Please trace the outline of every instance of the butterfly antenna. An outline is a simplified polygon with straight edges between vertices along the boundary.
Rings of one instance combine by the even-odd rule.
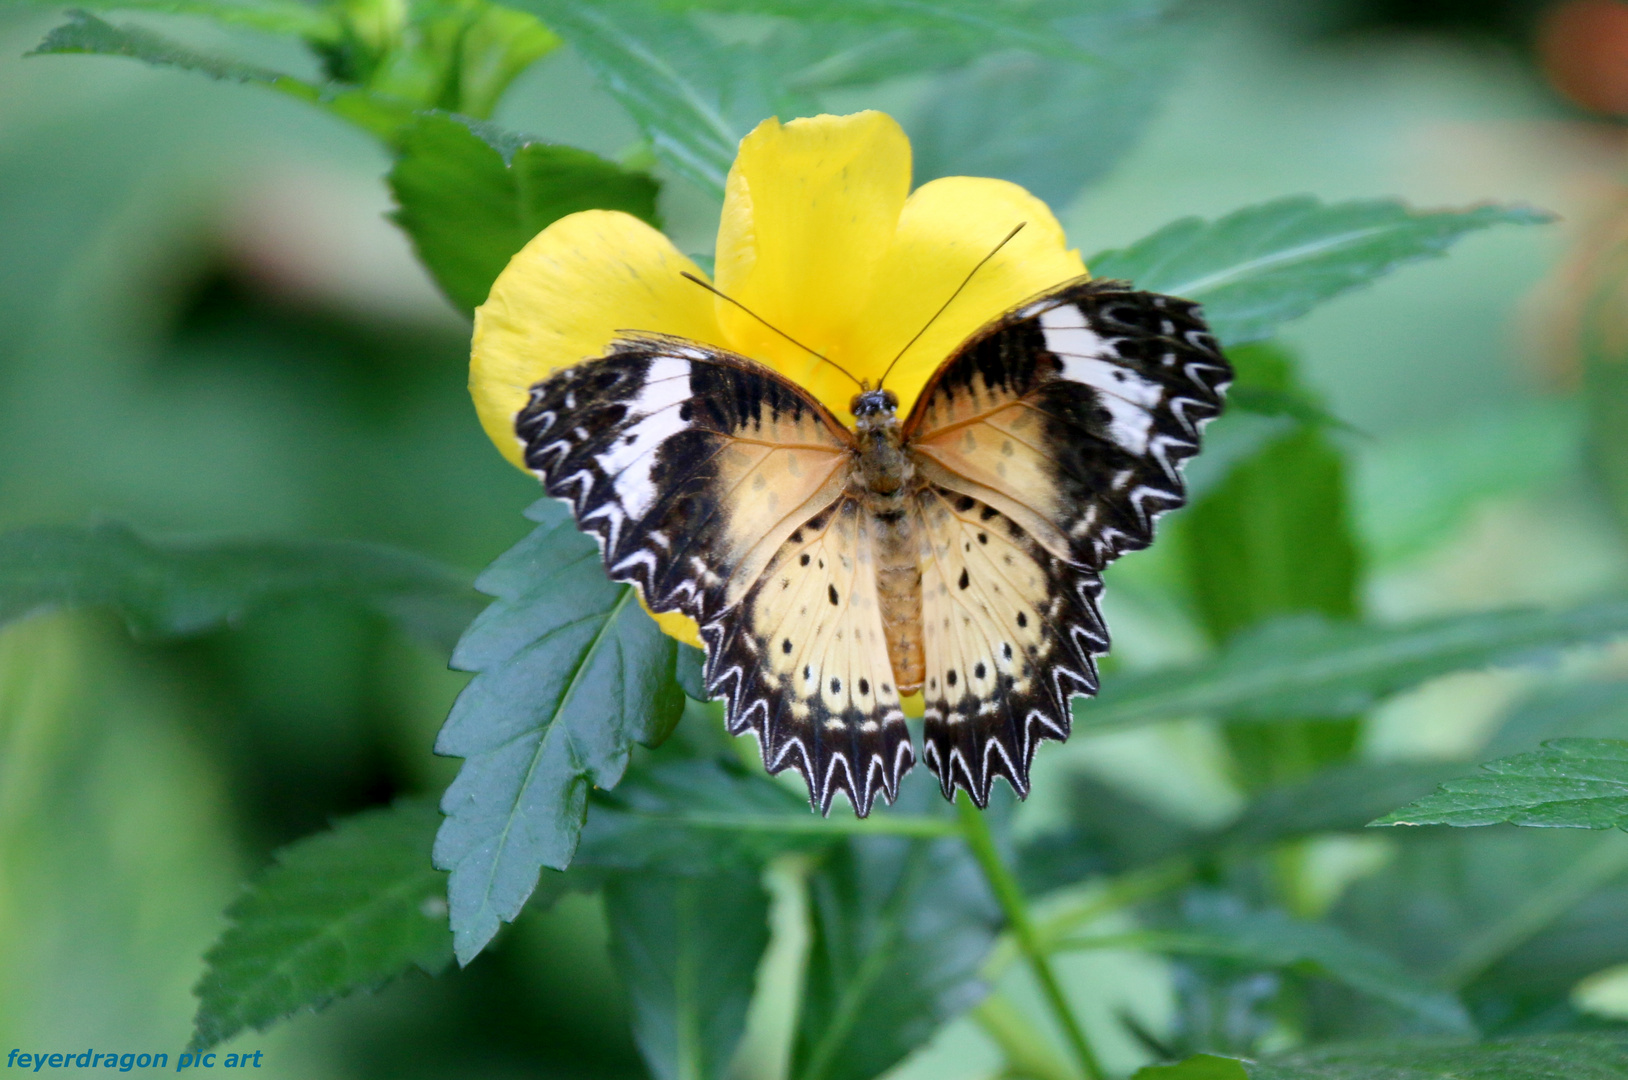
[[[794,345],[833,367],[850,380],[863,391],[867,386],[830,358],[805,345],[770,323],[738,301],[708,283],[686,271],[682,271],[681,276],[740,309],[767,328]]]
[[[1027,222],[1020,222],[1012,231],[975,265],[963,281],[938,310],[904,346],[889,364],[878,383],[878,389],[884,383],[887,376],[902,357],[922,336],[960,294],[980,269],[989,261],[1026,226]]]

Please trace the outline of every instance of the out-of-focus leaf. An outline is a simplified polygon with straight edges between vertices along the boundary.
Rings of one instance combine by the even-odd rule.
[[[823,829],[826,820],[810,814],[806,801],[766,777],[727,760],[679,759],[638,768],[613,792],[595,792],[576,858],[579,865],[680,875],[756,867],[779,853],[830,844],[841,838],[837,833]]]
[[[448,651],[480,608],[480,600],[460,573],[416,554],[377,545],[340,541],[225,541],[213,543],[145,540],[121,525],[105,524],[84,528],[49,526],[24,528],[0,536],[0,623],[52,608],[102,605],[117,610],[136,634],[151,636],[190,635],[239,621],[254,609],[285,600],[301,598],[337,599],[366,606],[393,620],[416,635]]]
[[[1233,465],[1225,480],[1196,500],[1180,519],[1178,535],[1186,565],[1188,586],[1202,625],[1214,641],[1222,642],[1273,617],[1305,612],[1343,620],[1357,616],[1359,558],[1348,515],[1344,458],[1322,429],[1301,424],[1258,449],[1254,455]],[[1354,721],[1311,713],[1302,723],[1232,724],[1223,730],[1238,779],[1251,791],[1289,780],[1350,756],[1357,734]],[[1292,356],[1266,343],[1231,350],[1246,387],[1285,394],[1301,393]]]
[[[1131,149],[1175,81],[1173,75],[1188,43],[1188,35],[1179,28],[1155,19],[1108,17],[1076,29],[1076,40],[1088,41],[1095,56],[1087,60],[1050,50],[1004,51],[941,77],[930,90],[910,127],[917,182],[953,175],[992,176],[1016,182],[1053,205],[1065,205],[1086,185],[1102,177]],[[1051,31],[1052,40],[1069,45],[1070,35]]]
[[[1106,679],[1099,698],[1075,704],[1076,723],[1090,729],[1206,714],[1238,719],[1265,720],[1359,712],[1388,695],[1450,672],[1533,660],[1570,646],[1605,642],[1628,633],[1628,602],[1608,601],[1559,611],[1512,610],[1426,620],[1397,626],[1334,624],[1310,616],[1277,620],[1238,638],[1210,660],[1189,667]]]
[[[447,115],[421,115],[398,134],[398,158],[388,178],[399,208],[394,219],[408,233],[420,258],[455,305],[467,314],[485,300],[493,281],[514,254],[546,226],[565,215],[587,209],[622,210],[657,225],[655,180],[579,149],[551,144],[488,142],[462,121]]]
[[[1307,1050],[1247,1062],[1201,1054],[1176,1065],[1143,1067],[1132,1080],[1614,1080],[1628,1071],[1628,1036],[1612,1033],[1545,1035],[1472,1044],[1397,1041]]]
[[[696,10],[778,16],[805,22],[839,22],[862,26],[872,30],[912,29],[964,37],[978,42],[982,49],[1021,49],[1039,54],[1089,60],[1094,54],[1058,31],[1057,16],[1078,13],[1080,5],[1010,3],[1005,0],[939,0],[927,4],[914,0],[696,0],[661,0],[661,6],[673,10]]]
[[[1314,1049],[1274,1056],[1244,1065],[1249,1080],[1615,1080],[1628,1073],[1628,1036],[1612,1032],[1592,1034],[1554,1034],[1459,1045],[1405,1041]],[[1160,1080],[1187,1080],[1185,1076],[1173,1075]]]
[[[1257,796],[1231,824],[1206,841],[1215,847],[1262,846],[1288,839],[1327,833],[1357,831],[1367,826],[1378,813],[1430,790],[1445,779],[1462,774],[1463,765],[1455,762],[1351,762],[1332,766],[1302,780],[1268,789]]]
[[[1620,916],[1628,897],[1628,838],[1617,832],[1564,831],[1543,833],[1506,826],[1472,830],[1432,829],[1398,833],[1394,853],[1382,869],[1353,883],[1330,917],[1354,937],[1395,957],[1410,970],[1434,985],[1459,989],[1485,1028],[1506,1027],[1566,1009],[1569,992],[1580,979],[1609,964],[1628,961],[1628,925]],[[1317,1022],[1324,1035],[1346,1038],[1385,1029],[1385,1025],[1364,1024],[1358,1011],[1339,1004]]]
[[[1128,279],[1144,289],[1185,297],[1202,303],[1211,326],[1223,344],[1236,345],[1270,336],[1281,324],[1346,291],[1371,282],[1407,262],[1441,254],[1461,236],[1498,224],[1540,224],[1553,218],[1529,208],[1484,206],[1461,211],[1420,212],[1391,199],[1326,205],[1311,197],[1292,197],[1240,210],[1211,223],[1194,217],[1180,220],[1127,248],[1100,253],[1088,263],[1096,277]]]
[[[1572,738],[1549,741],[1538,751],[1495,760],[1482,765],[1483,774],[1443,782],[1439,791],[1402,807],[1374,821],[1374,825],[1439,825],[1472,826],[1508,823],[1527,826],[1599,829],[1628,827],[1628,741]]]
[[[81,10],[107,10],[140,11],[204,17],[221,24],[240,26],[264,32],[299,37],[308,41],[335,42],[344,31],[333,9],[293,0],[81,0],[75,7]],[[61,7],[46,0],[12,0],[13,4],[34,3],[41,7]]]
[[[197,990],[200,1001],[192,1049],[210,1048],[249,1026],[261,1029],[300,1010],[317,1009],[354,990],[379,986],[415,965],[432,975],[440,972],[452,958],[452,940],[446,923],[445,877],[430,864],[430,849],[440,817],[432,801],[404,800],[389,808],[367,812],[338,823],[333,830],[286,846],[226,913],[232,925],[206,956],[208,969]]]
[[[811,877],[812,939],[793,1055],[792,1080],[872,1080],[928,1040],[944,1022],[974,1005],[987,991],[978,974],[999,922],[999,911],[977,867],[959,838],[928,841],[880,837],[851,840],[831,853]],[[922,784],[901,803],[929,793]]]
[[[69,12],[69,21],[51,31],[29,55],[82,54],[127,56],[150,64],[197,71],[223,81],[264,85],[326,109],[389,142],[412,115],[410,106],[361,90],[332,86],[319,86],[279,72],[238,61],[200,53],[143,27],[114,25],[84,11]]]
[[[1300,921],[1276,911],[1243,911],[1230,904],[1212,903],[1189,913],[1184,926],[1063,942],[1061,948],[1135,947],[1168,954],[1224,958],[1263,968],[1306,968],[1406,1011],[1427,1030],[1447,1034],[1474,1034],[1476,1030],[1461,1002],[1451,993],[1432,986],[1410,973],[1387,954],[1354,939],[1333,925]]]
[[[1076,883],[1093,876],[1122,873],[1198,847],[1205,836],[1199,830],[1165,816],[1159,810],[1090,775],[1078,774],[1067,776],[1063,811],[1058,826],[1029,837],[1017,847],[1017,871],[1026,892],[1038,893]]]
[[[727,47],[697,29],[689,19],[636,0],[590,3],[585,0],[513,0],[513,6],[532,12],[570,45],[643,130],[659,160],[704,190],[720,195],[739,140],[751,124],[774,110],[737,100],[754,89],[748,53]]]
[[[1549,739],[1572,737],[1597,738],[1628,738],[1628,681],[1613,680],[1545,688],[1523,701],[1509,712],[1483,749],[1483,757],[1498,757],[1535,749]]]
[[[1236,1059],[1200,1054],[1173,1065],[1157,1065],[1144,1067],[1135,1073],[1132,1080],[1250,1080],[1250,1075],[1245,1070],[1243,1062]]]
[[[597,545],[574,527],[563,508],[552,499],[539,501],[526,513],[541,526],[487,569],[475,585],[496,598],[465,634],[453,656],[453,667],[478,673],[460,694],[437,741],[436,752],[467,759],[441,801],[446,818],[435,843],[435,864],[452,872],[448,893],[458,959],[466,965],[498,931],[500,921],[513,921],[536,886],[541,867],[564,869],[571,861],[584,820],[590,787],[611,788],[621,779],[634,741],[654,745],[666,736],[682,711],[682,694],[673,679],[675,645],[640,608],[633,588],[608,581],[600,567]]]
[[[634,1037],[656,1080],[714,1080],[725,1075],[742,1033],[758,967],[768,942],[768,897],[754,872],[732,874],[676,877],[642,874],[617,874],[605,888],[605,909],[612,937],[611,953],[632,1002]]]
[[[1621,435],[1628,420],[1628,319],[1623,315],[1628,294],[1628,248],[1618,223],[1603,231],[1609,239],[1591,257],[1573,288],[1578,299],[1575,350],[1583,372],[1582,395],[1587,431],[1586,450],[1588,463],[1621,528],[1628,529],[1628,446]]]

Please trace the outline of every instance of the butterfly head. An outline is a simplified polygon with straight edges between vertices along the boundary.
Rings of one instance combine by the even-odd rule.
[[[872,426],[886,422],[890,418],[896,415],[898,404],[897,396],[891,391],[879,388],[864,390],[852,398],[850,405],[850,411],[862,426]]]

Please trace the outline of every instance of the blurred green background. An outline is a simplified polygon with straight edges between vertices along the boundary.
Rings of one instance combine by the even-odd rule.
[[[153,536],[263,534],[381,540],[476,571],[523,535],[537,484],[502,461],[480,432],[465,392],[468,326],[441,298],[387,219],[386,153],[340,121],[264,91],[97,57],[22,57],[61,16],[47,7],[0,6],[0,527],[115,519]],[[1627,210],[1624,127],[1573,108],[1548,86],[1533,58],[1530,3],[1265,0],[1211,11],[1154,124],[1103,180],[1058,213],[1084,253],[1130,242],[1181,214],[1215,215],[1281,195],[1400,196],[1421,207],[1521,201],[1559,212],[1555,227],[1488,232],[1293,325],[1283,338],[1348,432],[1356,520],[1370,580],[1363,608],[1378,618],[1581,599],[1623,586],[1628,560],[1611,508],[1585,461],[1589,410],[1573,345],[1589,252]],[[400,792],[439,790],[457,765],[429,754],[435,731],[464,677],[368,615],[302,604],[181,644],[135,644],[112,617],[80,613],[36,617],[0,634],[0,1048],[179,1051],[187,1039],[200,963],[240,882],[278,846]],[[641,1076],[594,900],[572,896],[550,912],[528,914],[471,968],[434,980],[418,975],[228,1046],[262,1050],[273,1077]],[[1028,818],[1056,813],[1045,770],[1084,767],[1190,821],[1221,821],[1242,799],[1208,730],[1179,724],[1044,749]],[[1458,675],[1386,706],[1364,734],[1363,754],[1376,758],[1470,755],[1536,675]],[[636,129],[566,50],[528,70],[497,111],[504,126],[616,156],[636,143]],[[1107,594],[1118,664],[1139,668],[1196,653],[1204,638],[1160,563],[1173,557],[1167,544],[1128,561]],[[1149,957],[1101,952],[1066,963],[1071,986],[1156,1028],[1171,1009],[1171,972]],[[899,1072],[955,1080],[988,1074],[994,1054],[962,1023]],[[686,251],[709,252],[717,205],[676,179],[662,193],[668,229]],[[1320,848],[1328,897],[1386,857],[1387,838],[1358,838]],[[299,71],[311,67],[288,46],[243,35],[231,47]],[[1104,1023],[1103,1054],[1122,1069],[1146,1054]],[[204,43],[223,33],[176,21],[174,32]],[[923,89],[908,81],[892,91],[907,110]]]

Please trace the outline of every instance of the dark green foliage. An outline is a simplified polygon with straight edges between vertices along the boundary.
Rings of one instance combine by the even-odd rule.
[[[398,157],[388,179],[399,208],[394,218],[413,241],[416,252],[451,301],[466,314],[485,300],[493,281],[515,253],[547,225],[568,214],[587,209],[622,210],[657,225],[655,180],[577,148],[516,140],[491,142],[455,116],[419,115],[397,135]]]
[[[1378,808],[1390,808],[1414,794],[1426,792],[1444,779],[1461,774],[1464,766],[1455,762],[1375,762],[1353,761],[1335,765],[1300,780],[1268,789],[1257,795],[1237,818],[1213,838],[1212,843],[1220,848],[1235,845],[1258,847],[1284,840],[1325,833],[1356,832],[1371,822]]]
[[[251,611],[288,600],[321,597],[365,606],[395,621],[411,633],[448,652],[481,603],[462,574],[419,555],[372,544],[316,540],[150,541],[115,523],[82,528],[41,526],[0,535],[0,623],[54,608],[95,606],[115,609],[138,635],[151,636],[192,635],[241,621]]]
[[[1475,1028],[1463,1006],[1453,994],[1420,983],[1403,966],[1384,952],[1355,940],[1335,926],[1292,919],[1278,911],[1249,911],[1217,897],[1204,897],[1202,903],[1190,904],[1184,922],[1170,929],[1146,931],[1094,939],[1089,937],[1064,943],[1062,948],[1139,947],[1174,955],[1209,957],[1238,961],[1252,968],[1277,968],[1305,970],[1339,982],[1408,1012],[1424,1030],[1458,1035],[1475,1034]]]
[[[1486,206],[1463,211],[1419,212],[1391,199],[1326,205],[1311,197],[1292,197],[1240,210],[1211,223],[1194,217],[1175,222],[1128,248],[1101,253],[1087,262],[1096,277],[1128,279],[1140,288],[1182,296],[1203,303],[1209,322],[1224,345],[1236,345],[1268,337],[1281,325],[1340,293],[1368,283],[1410,261],[1441,254],[1463,235],[1497,224],[1537,224],[1551,221],[1550,216],[1530,209]]]
[[[452,872],[448,893],[459,960],[467,964],[497,932],[500,922],[514,919],[535,887],[541,867],[564,870],[573,856],[586,811],[589,787],[611,788],[621,779],[634,741],[652,745],[664,739],[681,712],[683,695],[672,678],[676,646],[639,607],[633,590],[603,577],[596,543],[580,532],[555,500],[543,500],[527,513],[542,526],[481,574],[476,587],[498,598],[473,624],[454,653],[453,666],[478,673],[457,700],[437,742],[436,752],[467,759],[441,802],[447,818],[435,842],[435,864]]]
[[[776,854],[832,843],[838,835],[825,828],[826,821],[810,816],[806,801],[786,788],[727,759],[675,759],[635,768],[614,792],[595,793],[576,857],[577,866],[676,874],[755,868]]]
[[[1438,824],[1468,826],[1508,823],[1530,826],[1597,829],[1628,828],[1628,741],[1572,738],[1547,741],[1539,751],[1500,759],[1482,765],[1483,774],[1443,782],[1438,792],[1404,806],[1375,821],[1374,825],[1417,825]]]
[[[414,965],[433,975],[440,972],[452,958],[452,938],[446,925],[445,876],[430,866],[429,851],[440,816],[430,800],[405,800],[387,809],[370,811],[340,823],[331,831],[304,839],[278,852],[275,864],[251,881],[245,894],[226,911],[232,925],[205,957],[209,969],[196,991],[200,999],[192,1048],[209,1048],[250,1026],[260,1029],[299,1010],[319,1008],[351,991],[375,988]]]
[[[848,841],[821,863],[809,882],[812,909],[812,938],[792,1065],[793,1080],[866,1080],[881,1074],[931,1037],[941,1024],[978,1002],[987,989],[977,975],[998,924],[998,909],[972,858],[958,840],[925,841],[878,837]]]
[[[1614,832],[1528,830],[1498,825],[1484,830],[1422,829],[1400,832],[1394,855],[1380,871],[1355,883],[1330,916],[1352,935],[1400,959],[1421,981],[1461,990],[1484,1030],[1495,1032],[1566,1023],[1566,996],[1582,977],[1628,959],[1628,927],[1619,916],[1627,893],[1620,881],[1628,870],[1628,838]],[[1392,1029],[1386,1021],[1336,1002],[1317,1022],[1324,1036],[1355,1037]]]
[[[1466,1045],[1396,1042],[1277,1055],[1252,1063],[1200,1054],[1178,1065],[1148,1067],[1138,1072],[1133,1080],[1614,1080],[1628,1070],[1628,1038],[1614,1034],[1554,1035],[1496,1041],[1479,1045]]]
[[[1186,668],[1106,679],[1099,698],[1076,704],[1076,723],[1092,728],[1147,723],[1169,718],[1207,714],[1247,720],[1273,720],[1356,712],[1393,693],[1450,672],[1533,660],[1570,645],[1607,641],[1628,634],[1628,602],[1606,601],[1560,611],[1517,610],[1431,619],[1397,626],[1343,625],[1305,616],[1277,620],[1236,639],[1209,661]]]
[[[632,1002],[634,1035],[656,1080],[713,1080],[724,1076],[742,1033],[759,963],[768,942],[768,897],[753,872],[673,877],[640,873],[615,875],[605,890],[605,903],[612,934],[612,954]]]

